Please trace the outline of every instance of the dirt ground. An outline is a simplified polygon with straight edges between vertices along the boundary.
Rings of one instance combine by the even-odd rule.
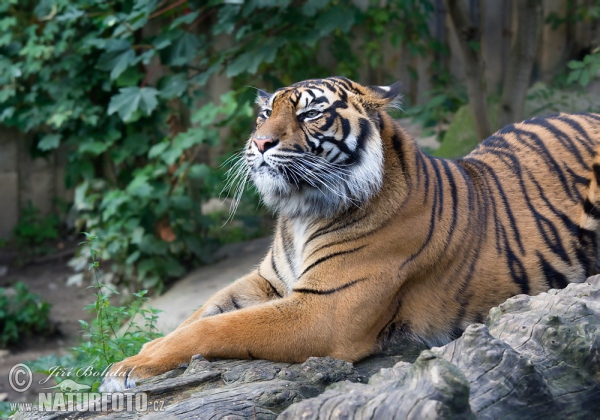
[[[27,393],[18,393],[12,390],[9,385],[8,376],[10,370],[15,364],[33,360],[41,356],[53,354],[62,355],[72,346],[78,343],[81,334],[78,319],[90,320],[91,316],[82,308],[95,300],[94,289],[87,289],[85,285],[80,287],[74,286],[66,286],[66,280],[74,271],[66,265],[68,257],[40,264],[33,264],[19,268],[10,267],[5,275],[0,277],[0,287],[9,287],[19,281],[23,282],[29,287],[30,291],[39,295],[46,301],[51,304],[50,319],[55,330],[49,337],[37,336],[28,337],[16,346],[5,349],[0,349],[0,398],[9,401],[30,401],[35,399],[41,388],[51,386],[55,384],[38,385],[38,381],[44,377],[43,375],[34,376],[33,385]]]

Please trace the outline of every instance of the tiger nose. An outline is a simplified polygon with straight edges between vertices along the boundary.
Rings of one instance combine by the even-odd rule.
[[[258,150],[262,153],[266,152],[269,149],[275,146],[277,143],[275,140],[268,138],[263,139],[253,138],[253,143],[257,146]]]

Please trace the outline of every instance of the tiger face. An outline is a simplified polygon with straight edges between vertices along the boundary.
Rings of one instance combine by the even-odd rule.
[[[291,217],[303,216],[330,217],[353,206],[360,207],[379,191],[383,180],[383,157],[382,144],[376,111],[391,104],[399,94],[399,83],[388,87],[365,87],[343,78],[336,77],[305,81],[279,90],[272,94],[260,92],[256,102],[260,107],[255,129],[247,143],[245,156],[250,177],[260,193],[265,204],[278,213]]]

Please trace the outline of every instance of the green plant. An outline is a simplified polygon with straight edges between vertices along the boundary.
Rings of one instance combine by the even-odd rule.
[[[95,315],[90,322],[80,320],[83,340],[68,355],[61,357],[53,355],[40,358],[30,364],[31,368],[38,372],[48,375],[52,373],[54,378],[61,379],[67,378],[51,370],[52,367],[60,366],[70,368],[75,370],[89,368],[91,372],[101,373],[110,365],[138,353],[144,344],[161,336],[156,327],[159,310],[144,305],[148,302],[147,291],[143,290],[133,294],[133,298],[127,305],[117,306],[111,304],[111,297],[119,293],[101,282],[100,264],[98,260],[100,253],[97,249],[99,239],[94,235],[85,232],[86,240],[80,244],[90,255],[88,270],[93,274],[94,284],[90,287],[96,289],[95,295],[97,300],[83,309]],[[95,391],[101,383],[102,377],[91,375],[80,375],[76,381],[92,386],[91,391]]]
[[[465,90],[455,85],[454,87],[448,86],[440,86],[428,92],[429,98],[424,104],[412,107],[406,114],[421,125],[425,130],[423,134],[426,136],[436,134],[441,141],[445,133],[445,129],[439,128],[450,122],[458,109],[467,103],[467,96]]]
[[[593,52],[585,56],[582,61],[570,61],[568,64],[569,69],[571,69],[567,80],[567,84],[572,83],[576,83],[585,88],[591,81],[600,69],[600,49],[596,48]]]
[[[13,234],[17,247],[21,250],[26,252],[30,255],[38,255],[45,252],[45,241],[59,238],[59,229],[60,221],[57,215],[52,213],[42,217],[38,209],[29,202],[26,207],[21,210],[21,214],[19,219],[13,230]]]
[[[226,170],[215,167],[222,159],[241,147],[252,127],[251,108],[255,91],[246,87],[252,84],[270,90],[307,78],[338,74],[356,78],[362,62],[377,66],[384,58],[376,47],[380,42],[407,46],[410,54],[420,54],[432,45],[427,20],[433,9],[431,1],[395,0],[360,8],[350,0],[292,2],[288,0],[258,2],[121,0],[5,0],[0,6],[0,123],[31,134],[37,155],[51,154],[60,146],[70,151],[65,182],[76,189],[74,208],[79,212],[78,228],[96,233],[103,243],[100,259],[113,261],[112,272],[145,288],[160,288],[164,281],[182,274],[186,266],[207,260],[214,244],[211,220],[199,212],[200,204],[216,194]],[[215,106],[206,86],[220,72],[231,79],[231,91]],[[352,53],[352,45],[366,40],[366,53]],[[325,67],[318,57],[327,54],[338,62]],[[363,32],[360,38],[353,34],[360,28]],[[378,74],[384,84],[386,75]]]
[[[11,416],[16,413],[17,409],[13,409],[13,404],[15,403],[5,402],[0,402],[0,418],[4,419],[8,419]]]
[[[17,282],[12,289],[0,288],[0,347],[18,343],[25,336],[32,334],[46,334],[50,331],[50,326],[48,318],[50,309],[50,304],[41,300],[39,296],[30,292],[28,288],[24,283]]]

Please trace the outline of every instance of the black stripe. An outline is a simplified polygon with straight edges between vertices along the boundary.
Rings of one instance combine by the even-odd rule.
[[[323,227],[315,232],[309,237],[305,243],[305,248],[311,242],[315,239],[321,236],[340,230],[347,228],[354,224],[359,222],[366,218],[370,213],[363,211],[357,214],[359,215],[352,218],[347,217],[345,220],[340,220],[334,217],[333,220]],[[354,211],[356,212],[361,209],[353,208],[349,211]]]
[[[435,173],[437,187],[434,191],[433,205],[432,206],[428,233],[426,238],[424,242],[417,251],[410,256],[404,261],[403,261],[398,270],[399,272],[408,264],[418,257],[424,250],[430,242],[433,237],[435,229],[436,221],[435,216],[438,204],[441,208],[441,204],[438,199],[438,190],[444,186],[441,183],[439,169],[435,163],[434,158],[428,159],[431,163]],[[441,190],[440,193],[441,196]]]
[[[354,285],[360,282],[367,280],[367,278],[359,278],[348,283],[333,289],[321,290],[311,289],[305,288],[293,289],[293,292],[303,293],[307,294],[326,295],[332,294],[338,292]]]
[[[349,250],[337,252],[323,257],[322,257],[313,263],[304,270],[300,276],[300,278],[303,276],[310,270],[319,264],[325,261],[338,256],[347,254],[352,253],[358,251],[366,246],[367,245],[363,245]]]
[[[542,254],[538,250],[537,254],[542,271],[547,281],[547,283],[550,288],[561,289],[566,287],[569,282],[566,276],[562,273],[557,270],[544,258]]]
[[[436,194],[436,198],[434,198],[434,206],[437,207],[437,215],[439,221],[443,215],[444,201],[444,188],[443,181],[440,170],[438,166],[438,159],[434,158],[430,158],[432,166],[436,174],[436,181],[437,185]],[[438,201],[437,194],[439,194],[439,199]]]
[[[586,272],[586,277],[597,273],[596,259],[597,251],[597,243],[596,239],[597,235],[596,232],[581,228],[580,228],[578,233],[579,245],[576,252],[577,259]]]
[[[573,138],[555,126],[551,121],[551,119],[545,118],[537,118],[523,122],[530,125],[535,125],[544,128],[554,135],[564,148],[570,152],[583,168],[588,169],[589,165],[585,161],[573,142]],[[570,125],[569,122],[559,118],[558,120]]]
[[[584,202],[584,209],[585,213],[589,215],[595,219],[600,219],[600,209],[599,209],[592,203],[590,201],[587,197]]]
[[[507,196],[495,171],[491,166],[484,162],[471,158],[465,159],[465,160],[477,167],[481,173],[486,175],[486,185],[488,179],[494,183],[497,191],[497,192],[501,199],[512,230],[520,250],[524,255],[525,251],[516,223],[516,219],[510,205],[510,201]],[[493,194],[489,194],[489,197],[492,202],[492,207],[494,210],[494,218],[496,221],[496,229],[500,229],[500,224],[498,224],[498,216],[495,208],[496,206]]]
[[[266,278],[259,273],[261,272],[257,272],[257,273],[270,287],[273,292],[280,298],[282,298],[283,297],[270,281]]]
[[[291,255],[290,257],[290,252],[294,252],[294,250],[290,249],[293,245],[293,240],[288,229],[287,221],[285,220],[281,222],[281,226],[280,230],[281,234],[281,242],[283,249],[284,255],[287,263],[294,278],[297,278],[294,267]]]
[[[564,116],[560,116],[554,117],[557,119],[572,127],[576,131],[581,135],[580,141],[579,143],[585,148],[589,155],[595,155],[595,142],[591,142],[591,139],[588,133],[579,123],[575,121],[571,118],[563,115]],[[590,114],[583,114],[583,116],[590,116]],[[582,139],[586,140],[586,142],[581,142]]]
[[[600,164],[594,163],[592,167],[596,181],[597,184],[600,185]]]
[[[457,326],[453,326],[451,331],[450,334],[451,339],[454,340],[460,337],[464,332],[465,331],[461,328]]]
[[[397,317],[402,305],[402,300],[398,298],[398,302],[395,310],[393,315],[390,319],[380,331],[377,336],[377,341],[383,340],[387,340],[389,339],[391,334],[386,334],[385,338],[383,335],[386,331],[392,324],[396,318]]]
[[[232,296],[231,295],[231,300],[232,304],[236,310],[242,309],[241,308],[241,307],[238,303],[236,299]]]
[[[247,353],[250,359],[252,360],[256,360],[256,359],[253,354],[252,354],[250,350],[247,350]]]
[[[277,268],[274,256],[274,252],[272,248],[271,250],[271,264],[273,269],[275,273],[278,278],[278,280],[282,281],[282,278]]]
[[[404,152],[402,149],[402,145],[400,137],[398,132],[394,132],[391,138],[392,144],[398,158],[399,163],[404,177],[406,178],[410,177],[406,167]]]

